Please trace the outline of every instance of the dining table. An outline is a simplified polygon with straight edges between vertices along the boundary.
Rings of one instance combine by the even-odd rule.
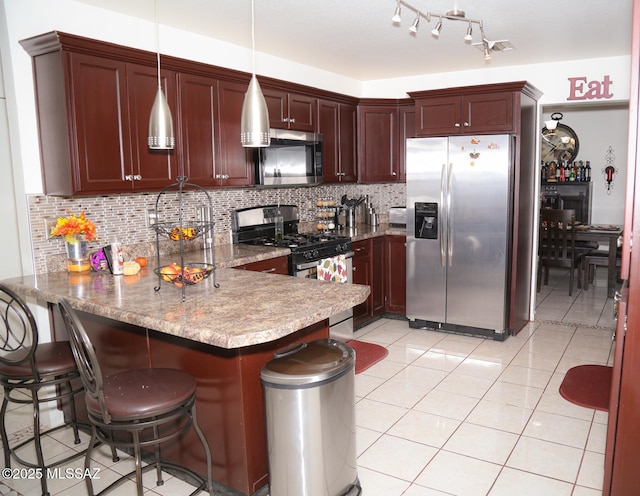
[[[580,225],[575,227],[574,239],[577,241],[587,241],[601,243],[608,243],[608,263],[607,294],[608,297],[613,297],[615,292],[615,286],[617,270],[616,260],[617,256],[618,240],[622,234],[622,226],[612,225]]]

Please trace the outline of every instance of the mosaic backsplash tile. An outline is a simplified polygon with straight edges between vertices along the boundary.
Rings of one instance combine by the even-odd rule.
[[[84,211],[87,218],[95,222],[100,239],[89,246],[93,250],[117,240],[122,243],[127,259],[143,256],[155,256],[156,231],[147,226],[147,212],[157,209],[161,223],[177,220],[179,209],[179,194],[175,192],[164,193],[159,201],[156,193],[123,194],[104,196],[69,198],[39,195],[30,195],[28,199],[30,223],[34,254],[34,272],[39,273],[65,270],[64,244],[61,238],[49,238],[45,221],[53,225],[57,217]],[[236,209],[269,204],[293,204],[299,206],[301,223],[312,223],[316,218],[317,210],[316,201],[321,198],[332,198],[339,202],[343,195],[352,198],[368,195],[376,210],[384,219],[390,207],[404,205],[406,193],[405,183],[373,184],[325,185],[314,187],[275,189],[254,188],[207,190],[213,208],[214,218],[214,244],[226,244],[231,242],[231,212]],[[183,219],[196,219],[201,204],[208,205],[207,195],[201,192],[184,192],[182,200]],[[162,243],[161,250],[171,250],[171,244]]]

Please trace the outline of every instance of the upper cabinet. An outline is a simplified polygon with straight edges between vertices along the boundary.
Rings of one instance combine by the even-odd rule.
[[[176,145],[175,150],[150,150],[147,145],[148,121],[157,90],[157,74],[155,54],[57,32],[53,32],[21,41],[22,45],[32,57],[34,74],[44,189],[45,194],[67,196],[158,190],[176,181],[177,176],[187,176],[189,181],[205,187],[226,186],[246,186],[254,183],[248,154],[240,143],[240,115],[248,78],[245,74],[226,71],[238,76],[238,81],[219,82],[216,72],[205,65],[168,57],[162,57],[161,82],[173,116]],[[227,127],[226,132],[221,132],[221,120]]]
[[[317,102],[314,97],[276,88],[272,88],[265,85],[262,88],[269,113],[270,126],[274,128],[285,129],[291,129],[310,132],[315,132],[316,128]]]
[[[332,100],[319,99],[318,104],[318,131],[323,137],[323,159],[324,183],[353,183],[357,181],[357,104],[343,103]]]
[[[400,178],[399,157],[399,138],[398,105],[387,100],[380,100],[376,102],[368,101],[360,105],[358,111],[359,155],[359,182],[398,182]]]
[[[505,85],[487,85],[409,93],[415,101],[416,121],[416,136],[445,136],[463,134],[492,134],[517,132],[517,125],[516,88],[509,82]]]

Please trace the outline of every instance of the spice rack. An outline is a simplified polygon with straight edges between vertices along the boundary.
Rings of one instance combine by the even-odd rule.
[[[187,177],[179,176],[176,182],[163,188],[157,196],[155,204],[155,213],[156,223],[152,226],[156,233],[156,254],[157,262],[155,270],[158,277],[158,284],[154,288],[155,292],[160,290],[164,281],[181,288],[182,301],[186,301],[186,287],[198,284],[209,277],[213,277],[213,287],[219,287],[215,280],[215,260],[214,245],[209,246],[206,250],[208,260],[200,261],[189,261],[185,263],[185,241],[190,241],[205,236],[213,231],[214,224],[212,220],[196,219],[195,214],[193,217],[185,218],[184,198],[186,191],[200,193],[205,197],[202,204],[197,206],[196,211],[205,206],[213,210],[211,198],[205,189],[193,183],[189,183]],[[160,241],[162,237],[179,243],[180,264],[160,265]],[[170,220],[162,221],[161,211],[166,211],[169,205],[176,200],[178,204],[178,215]],[[168,199],[168,193],[176,192],[177,200]]]
[[[316,229],[319,231],[331,231],[337,229],[338,220],[337,209],[335,200],[327,198],[321,198],[316,201],[316,205],[318,208],[316,212]]]

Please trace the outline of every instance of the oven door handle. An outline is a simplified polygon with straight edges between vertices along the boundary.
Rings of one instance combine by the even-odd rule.
[[[314,261],[308,262],[301,264],[296,264],[296,267],[297,271],[305,270],[317,266],[321,259],[319,259]],[[346,259],[352,258],[354,255],[354,251],[350,251],[343,254],[341,255],[344,255]],[[334,258],[332,257],[324,257],[327,258]],[[338,256],[340,255],[336,255],[334,256]]]

